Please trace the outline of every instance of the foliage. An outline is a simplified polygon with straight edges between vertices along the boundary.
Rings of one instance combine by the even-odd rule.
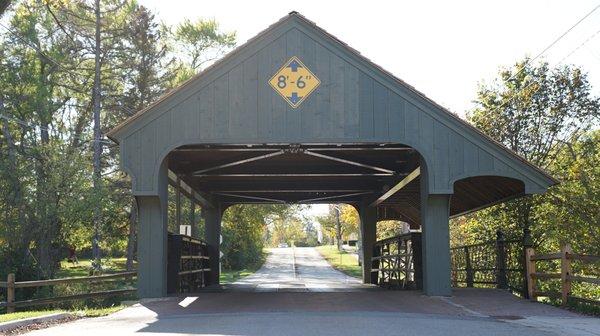
[[[317,251],[336,269],[348,275],[359,278],[362,278],[362,268],[359,264],[357,258],[353,255],[350,254],[345,251],[339,251],[336,246],[332,245],[325,245],[317,247]]]
[[[526,59],[511,68],[502,69],[498,79],[491,84],[480,86],[476,102],[477,106],[467,118],[479,129],[536,165],[546,170],[562,182],[549,190],[548,194],[530,196],[501,204],[453,221],[451,236],[455,243],[466,243],[494,239],[496,230],[501,229],[510,237],[521,237],[524,228],[530,228],[536,246],[542,251],[557,251],[561,244],[568,241],[580,252],[599,253],[597,237],[599,228],[598,199],[599,178],[597,166],[599,144],[597,131],[591,131],[598,125],[600,106],[599,99],[591,94],[591,88],[585,72],[575,66],[564,66],[552,68],[546,63],[533,64]]]
[[[78,254],[87,254],[92,244],[94,208],[100,208],[99,243],[104,255],[124,256],[126,247],[130,265],[134,255],[136,214],[128,177],[119,172],[118,147],[102,136],[103,149],[100,158],[101,188],[93,188],[92,165],[92,140],[92,87],[97,47],[94,36],[96,20],[93,2],[72,0],[50,1],[25,0],[15,4],[4,16],[7,27],[0,34],[0,181],[0,278],[5,278],[7,273],[15,272],[18,279],[24,280],[55,277],[61,260],[67,255],[68,247],[75,247]],[[152,102],[181,81],[182,74],[189,76],[204,67],[202,61],[218,57],[235,43],[235,34],[220,31],[216,22],[196,19],[187,21],[179,28],[159,24],[153,13],[133,0],[108,0],[101,2],[100,36],[101,130],[102,134]],[[198,38],[193,50],[182,49],[177,45],[185,38]]]
[[[337,219],[336,208],[339,209],[340,228],[341,238],[343,240],[348,240],[352,234],[358,238],[359,232],[359,225],[360,221],[356,210],[353,206],[346,204],[337,204],[329,206],[329,211],[326,215],[317,217],[317,220],[320,224],[325,239],[332,243],[336,241],[337,229]]]
[[[268,241],[271,247],[275,247],[282,243],[286,243],[289,246],[317,246],[317,231],[310,219],[305,217],[301,213],[306,207],[297,205],[288,207],[286,211],[271,217],[269,221],[268,230]]]
[[[223,242],[221,249],[224,255],[222,262],[223,268],[228,269],[238,270],[263,264],[263,250],[265,238],[267,234],[267,224],[275,218],[284,217],[291,209],[285,205],[235,205],[228,208],[223,215],[222,224],[222,230]]]

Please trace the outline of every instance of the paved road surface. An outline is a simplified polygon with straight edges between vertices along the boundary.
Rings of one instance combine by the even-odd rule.
[[[347,275],[332,268],[326,260],[313,248],[275,248],[269,250],[269,255],[263,267],[253,274],[240,280],[227,287],[237,290],[248,290],[260,292],[285,291],[297,292],[308,291],[314,292],[363,290],[374,287],[365,285],[358,279]]]
[[[600,319],[585,317],[550,306],[519,299],[501,290],[457,289],[450,298],[428,297],[417,291],[398,291],[376,290],[361,285],[359,281],[348,277],[334,270],[312,249],[275,249],[259,273],[236,282],[231,291],[200,293],[196,296],[148,300],[106,317],[80,320],[27,334],[31,336],[162,335],[248,335],[252,336],[307,335],[346,335],[483,336],[585,336],[600,335]]]

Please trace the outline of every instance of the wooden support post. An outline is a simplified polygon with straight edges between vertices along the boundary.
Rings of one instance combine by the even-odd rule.
[[[177,177],[176,182],[177,185],[175,190],[176,194],[176,198],[175,200],[176,204],[176,222],[177,230],[180,230],[181,220],[181,186],[180,179],[181,178]]]
[[[568,256],[573,253],[570,244],[565,244],[561,251],[561,281],[562,287],[561,294],[562,302],[561,302],[563,306],[566,306],[568,302],[568,298],[570,294],[571,290],[571,279],[570,277],[572,273],[571,261]]]
[[[12,313],[15,311],[14,304],[13,306],[15,299],[15,275],[14,273],[10,273],[7,277],[7,313]]]
[[[535,301],[538,299],[535,295],[536,287],[536,283],[533,277],[534,272],[535,273],[536,269],[535,265],[535,261],[531,260],[535,252],[533,248],[530,247],[525,249],[525,258],[526,276],[527,290],[528,298]]]

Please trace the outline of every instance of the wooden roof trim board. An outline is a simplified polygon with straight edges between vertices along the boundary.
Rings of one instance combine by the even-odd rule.
[[[306,24],[348,51],[352,55],[358,58],[385,76],[433,106],[448,116],[454,121],[474,132],[478,135],[506,153],[539,173],[549,180],[551,185],[560,182],[544,170],[532,164],[520,155],[508,148],[503,144],[490,137],[472,125],[444,107],[440,105],[415,88],[375,63],[347,44],[323,29],[297,12],[290,12],[289,14],[259,33],[255,36],[233,50],[216,62],[186,81],[178,87],[166,93],[155,102],[141,110],[118,125],[108,132],[107,136],[117,143],[116,134],[148,112],[169,99],[171,97],[187,88],[193,83],[215,70],[239,54],[241,50],[272,32],[290,19],[297,18]]]

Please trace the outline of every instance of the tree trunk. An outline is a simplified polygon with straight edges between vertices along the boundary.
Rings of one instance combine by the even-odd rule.
[[[95,5],[94,9],[95,13],[95,69],[93,91],[93,118],[94,122],[93,129],[94,133],[93,154],[93,184],[94,192],[96,197],[93,212],[93,232],[92,249],[94,261],[92,266],[96,270],[101,270],[101,259],[99,243],[100,239],[100,232],[102,221],[102,200],[101,161],[102,147],[100,122],[101,100],[101,79],[100,75],[101,65],[101,33],[100,35],[101,21],[100,0],[95,0]]]
[[[338,207],[336,205],[335,209],[336,217],[336,238],[338,251],[342,252],[342,241],[341,228],[340,215],[340,211]]]

